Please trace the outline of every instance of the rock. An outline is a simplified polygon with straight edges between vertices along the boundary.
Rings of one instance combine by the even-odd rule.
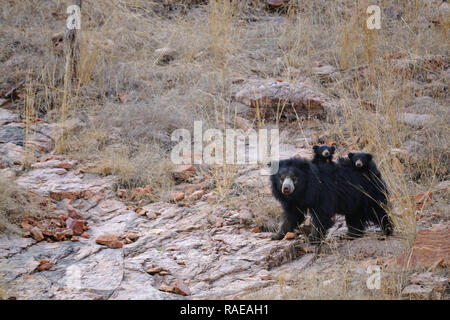
[[[185,193],[181,192],[172,192],[170,195],[171,200],[176,201],[180,201],[184,199],[185,197]]]
[[[66,225],[72,230],[74,235],[79,236],[83,234],[85,227],[85,221],[74,219],[73,219],[69,217],[66,221]]]
[[[270,80],[249,80],[241,86],[235,96],[236,101],[251,107],[255,117],[258,116],[257,111],[259,108],[261,118],[268,119],[274,119],[277,115],[277,110],[284,106],[283,115],[288,117],[305,116],[310,116],[322,119],[326,117],[328,109],[333,108],[326,96],[317,90],[310,87],[302,83],[290,83],[285,81],[269,79]]]
[[[191,295],[191,293],[189,289],[185,283],[182,281],[183,280],[177,279],[173,285],[173,292],[180,295],[187,296]]]
[[[192,194],[188,196],[188,200],[197,200],[201,198],[205,195],[205,191],[203,190],[198,190],[192,193]]]
[[[155,267],[151,266],[146,269],[146,272],[152,275],[156,274],[162,271],[163,269],[162,267],[158,266]]]
[[[312,69],[312,73],[320,78],[329,80],[331,77],[331,75],[337,71],[335,67],[330,65],[323,65],[325,66],[316,67]]]
[[[425,300],[430,299],[431,297],[432,292],[432,288],[423,287],[419,285],[409,285],[402,290],[402,296],[410,298]]]
[[[295,239],[296,235],[295,233],[291,232],[287,232],[283,239],[284,240],[291,240]]]
[[[119,237],[117,235],[113,234],[104,234],[96,238],[96,243],[102,245],[110,246],[110,245],[119,241]]]
[[[127,192],[126,191],[125,189],[118,189],[117,191],[117,195],[119,198],[123,198],[125,197]]]
[[[196,170],[194,166],[190,165],[178,165],[173,169],[172,174],[173,176],[176,180],[185,181],[194,176]]]
[[[168,47],[164,47],[162,48],[156,49],[154,53],[157,58],[157,62],[160,64],[165,64],[175,59],[177,53],[176,50],[173,49]]]
[[[130,231],[125,233],[120,237],[129,239],[134,242],[140,237],[140,234],[138,232],[134,232]]]
[[[417,194],[414,198],[414,202],[416,205],[416,209],[419,210],[423,209],[432,199],[432,193],[431,191],[429,192],[422,192]]]
[[[261,279],[262,280],[266,281],[271,280],[272,280],[272,276],[268,275],[264,276],[262,276]]]
[[[119,241],[114,241],[108,244],[109,249],[110,248],[113,249],[122,248],[123,246],[123,242]]]
[[[393,267],[399,267],[406,270],[421,268],[425,268],[441,266],[448,266],[450,262],[450,224],[434,224],[431,228],[418,231],[413,247],[387,263]]]
[[[160,284],[159,290],[162,291],[170,293],[173,293],[174,289],[173,286],[162,284],[161,286]]]
[[[7,143],[1,144],[0,145],[0,166],[7,167],[15,167],[23,163],[25,159],[25,155],[23,147],[14,144],[10,142]]]
[[[73,219],[83,220],[84,219],[82,214],[75,210],[76,209],[68,208],[68,217],[72,218]]]
[[[53,238],[57,241],[64,241],[70,239],[73,235],[73,231],[70,229],[61,229],[56,232],[55,233]]]
[[[265,0],[266,5],[273,8],[277,8],[282,6],[285,2],[285,0]]]
[[[55,264],[52,262],[48,259],[42,259],[37,267],[38,272],[39,271],[43,271],[48,270]]]
[[[81,235],[82,238],[89,239],[90,237],[88,233],[87,232],[83,232]]]
[[[422,114],[402,113],[397,120],[405,124],[415,127],[423,127],[430,124],[437,120],[435,118],[433,115]]]
[[[32,238],[39,242],[40,241],[44,240],[44,236],[41,230],[37,227],[33,227],[30,231]]]
[[[20,120],[18,115],[11,112],[5,109],[1,108],[0,109],[0,126],[7,124],[11,122],[16,122]]]

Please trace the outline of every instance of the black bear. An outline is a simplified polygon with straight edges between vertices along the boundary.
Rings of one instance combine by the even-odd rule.
[[[305,159],[295,158],[279,161],[279,171],[271,177],[272,193],[281,204],[283,209],[282,220],[279,230],[272,238],[278,240],[283,238],[286,233],[293,230],[296,225],[303,222],[308,211],[312,217],[313,229],[310,239],[311,243],[317,243],[321,241],[329,228],[333,225],[332,216],[337,213],[345,216],[350,238],[359,237],[363,235],[365,227],[369,222],[378,223],[386,235],[391,234],[393,227],[386,210],[388,190],[375,164],[372,160],[372,155],[364,153],[349,154],[347,159],[339,158],[338,163],[330,162],[316,164]]]
[[[336,174],[337,192],[337,213],[344,214],[346,221],[348,230],[348,234],[351,238],[362,236],[366,225],[370,222],[378,224],[386,235],[392,234],[393,225],[386,211],[388,190],[374,161],[372,161],[372,155],[367,153],[348,153],[348,159],[339,158]]]
[[[314,164],[327,163],[331,162],[333,158],[333,155],[335,151],[335,147],[334,146],[322,145],[314,145],[313,148],[314,156],[312,161]]]
[[[278,172],[270,177],[271,181],[273,195],[281,204],[283,209],[282,220],[279,230],[271,239],[277,240],[282,239],[286,233],[293,230],[296,225],[303,222],[308,211],[312,219],[313,229],[310,239],[311,243],[316,243],[320,242],[326,232],[333,224],[332,217],[335,212],[335,184],[331,175],[322,174],[315,164],[305,159],[294,158],[279,161],[279,168]]]

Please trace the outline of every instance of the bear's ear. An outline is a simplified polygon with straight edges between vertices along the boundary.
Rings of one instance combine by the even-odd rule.
[[[352,159],[352,158],[354,155],[354,153],[348,153],[348,158],[351,159]]]
[[[373,156],[371,155],[373,154],[367,154],[367,158],[368,162],[372,161]]]
[[[314,145],[313,148],[314,151],[317,151],[319,147],[318,145]]]

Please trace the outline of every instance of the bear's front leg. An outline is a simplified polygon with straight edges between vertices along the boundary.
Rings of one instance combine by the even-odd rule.
[[[333,214],[332,210],[319,208],[317,209],[310,209],[310,212],[312,220],[312,231],[309,237],[309,242],[314,245],[319,244],[324,240],[327,230],[334,224],[331,218]]]
[[[302,223],[305,219],[305,211],[300,208],[294,204],[286,203],[283,204],[283,208],[282,221],[278,232],[274,234],[271,238],[273,240],[279,240],[283,239],[286,233],[294,230],[297,225]]]

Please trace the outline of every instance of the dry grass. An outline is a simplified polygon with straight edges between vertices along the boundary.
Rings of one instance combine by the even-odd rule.
[[[23,191],[11,180],[3,177],[0,181],[0,234],[6,230],[14,232],[19,232],[19,229],[16,224],[19,221],[20,217],[27,213],[27,208],[25,207],[25,203],[23,195]]]

